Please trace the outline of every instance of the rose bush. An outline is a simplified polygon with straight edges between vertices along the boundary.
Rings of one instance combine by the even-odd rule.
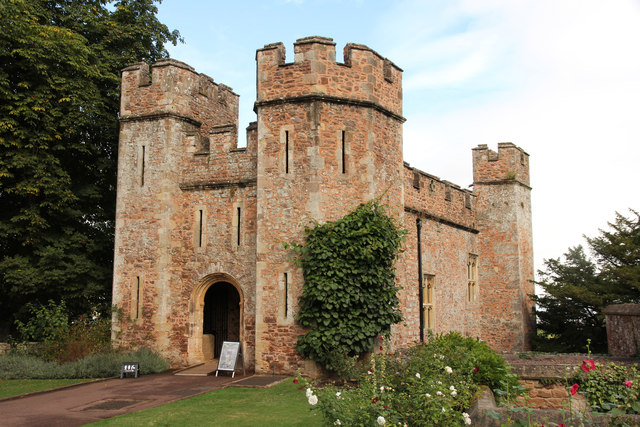
[[[506,384],[516,381],[505,361],[485,344],[474,339],[462,337],[459,333],[451,333],[430,338],[430,342],[406,350],[385,354],[381,336],[377,347],[383,346],[383,351],[372,355],[367,363],[361,365],[356,385],[350,386],[331,385],[318,388],[311,385],[303,378],[298,379],[307,388],[307,396],[318,396],[312,408],[321,411],[328,425],[360,425],[367,426],[386,425],[421,425],[460,426],[469,425],[471,421],[467,411],[471,405],[472,398],[481,384]],[[497,358],[492,357],[490,353],[494,353]]]
[[[580,393],[584,394],[592,410],[598,413],[608,413],[612,415],[633,414],[640,414],[640,390],[637,384],[640,379],[640,373],[636,366],[627,366],[614,363],[604,364],[596,364],[592,359],[585,359],[582,364],[581,369],[572,380],[576,383],[572,386],[577,390],[579,384]],[[575,395],[573,387],[571,392]]]

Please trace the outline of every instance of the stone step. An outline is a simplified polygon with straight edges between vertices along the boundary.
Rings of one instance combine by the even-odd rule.
[[[175,373],[175,375],[190,376],[202,376],[213,375],[217,369],[218,365],[218,358],[186,368]]]

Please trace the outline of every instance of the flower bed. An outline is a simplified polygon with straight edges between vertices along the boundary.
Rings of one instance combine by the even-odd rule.
[[[308,402],[315,410],[319,410],[328,424],[339,425],[436,425],[457,426],[470,425],[472,421],[467,411],[480,384],[501,385],[508,389],[518,387],[516,377],[511,373],[505,361],[484,343],[470,338],[464,338],[455,332],[431,338],[429,343],[393,353],[385,353],[383,339],[379,337],[382,350],[372,355],[368,361],[361,366],[354,385],[328,385],[317,387],[300,377],[296,379],[306,390]]]

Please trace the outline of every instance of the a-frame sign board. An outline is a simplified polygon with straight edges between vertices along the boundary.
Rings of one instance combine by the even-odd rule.
[[[224,341],[222,347],[216,372],[216,376],[218,376],[218,372],[223,371],[232,372],[232,379],[235,375],[235,372],[238,359],[241,355],[240,346],[240,342]],[[244,362],[243,364],[243,372],[244,370]]]

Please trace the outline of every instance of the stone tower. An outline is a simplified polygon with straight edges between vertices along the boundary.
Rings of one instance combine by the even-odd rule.
[[[244,357],[249,361],[253,356],[255,258],[256,160],[255,127],[248,130],[247,148],[237,148],[238,96],[228,87],[214,83],[212,79],[175,60],[162,60],[152,66],[152,79],[147,64],[135,64],[123,70],[122,74],[113,302],[120,310],[114,314],[113,340],[131,345],[154,347],[177,365],[199,361],[218,350],[221,340],[216,344],[209,339],[216,334],[225,338],[247,342]],[[207,303],[217,295],[226,295],[222,302],[227,309],[218,327],[210,327]]]
[[[529,336],[535,329],[535,320],[532,313],[533,304],[529,298],[534,292],[534,279],[531,206],[531,191],[529,175],[529,155],[520,148],[511,143],[498,143],[498,153],[488,149],[485,144],[473,149],[473,169],[474,191],[478,199],[477,221],[478,225],[479,264],[480,298],[484,308],[480,320],[484,339],[494,348],[516,351],[530,350]]]
[[[396,216],[401,217],[403,204],[402,115],[401,69],[364,45],[348,44],[344,50],[344,64],[336,62],[335,44],[330,38],[308,37],[294,43],[294,63],[285,63],[285,47],[280,43],[268,45],[257,52],[257,100],[255,106],[258,118],[258,178],[256,280],[256,369],[260,371],[291,371],[300,358],[295,352],[296,337],[303,332],[294,322],[297,303],[303,281],[302,271],[291,263],[291,253],[283,249],[282,242],[302,242],[304,228],[314,221],[323,222],[340,218],[363,202],[379,196],[389,205],[396,207]]]

